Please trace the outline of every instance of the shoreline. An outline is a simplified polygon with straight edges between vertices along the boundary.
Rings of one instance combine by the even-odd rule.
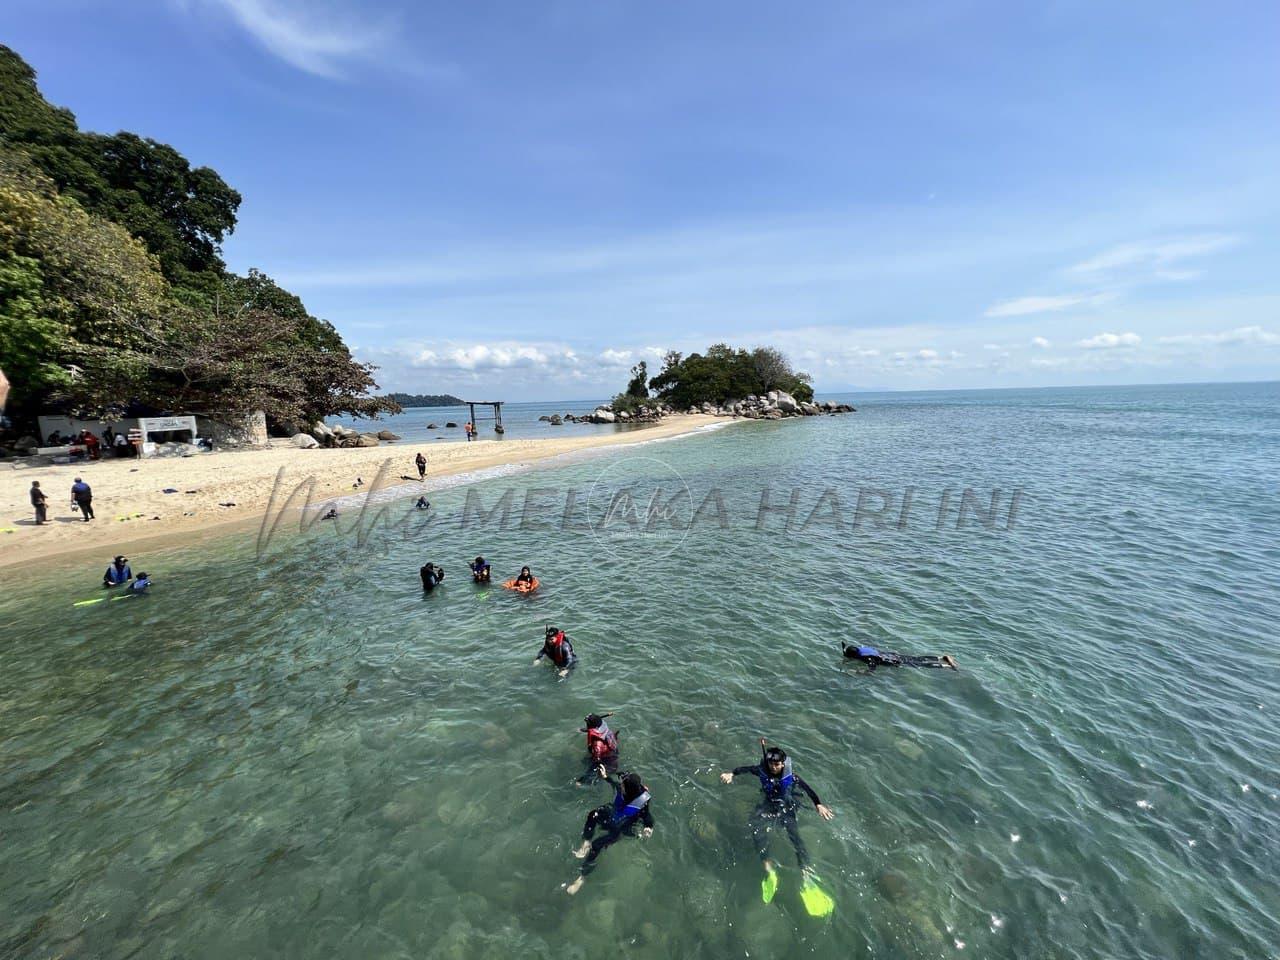
[[[652,425],[632,427],[612,434],[548,439],[484,440],[444,446],[404,440],[373,448],[299,450],[286,440],[274,441],[268,449],[219,452],[186,458],[108,460],[72,465],[0,468],[0,531],[0,559],[0,569],[27,562],[48,566],[89,554],[106,563],[113,554],[136,552],[136,547],[187,545],[261,523],[281,469],[290,490],[309,478],[315,481],[310,507],[355,495],[367,497],[380,470],[390,461],[390,481],[376,491],[381,500],[413,496],[421,489],[412,460],[419,449],[428,455],[426,493],[442,478],[462,478],[449,486],[472,482],[464,475],[494,471],[506,475],[592,451],[680,438],[728,425],[731,421],[708,415],[676,414]],[[87,524],[69,509],[70,485],[78,475],[93,487],[95,520]],[[49,523],[37,528],[27,494],[32,480],[39,480],[49,500]],[[366,482],[357,491],[352,485],[358,476]]]

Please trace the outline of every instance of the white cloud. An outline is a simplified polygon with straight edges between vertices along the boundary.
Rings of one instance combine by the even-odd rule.
[[[992,318],[1018,316],[1059,311],[1083,304],[1094,305],[1112,298],[1108,293],[1079,293],[1056,296],[1028,296],[1005,301],[994,305],[985,312],[986,316]]]
[[[1111,349],[1136,346],[1141,343],[1141,338],[1138,334],[1130,332],[1120,334],[1108,333],[1101,333],[1092,337],[1077,341],[1077,346],[1087,349]]]
[[[1047,339],[1041,336],[1032,337],[1031,345],[1041,349],[1047,349],[1051,346],[1051,342]]]
[[[1267,346],[1280,345],[1280,335],[1265,330],[1260,326],[1246,326],[1216,333],[1189,334],[1159,337],[1158,342],[1162,344],[1175,345],[1220,345],[1224,346],[1247,345]]]
[[[268,51],[287,63],[308,73],[328,78],[341,77],[343,63],[356,60],[370,60],[386,49],[392,32],[384,25],[374,24],[331,5],[305,4],[281,0],[202,0],[207,4],[222,10]]]
[[[1238,237],[1219,234],[1207,234],[1156,241],[1125,244],[1113,247],[1089,259],[1069,267],[1069,272],[1081,275],[1094,275],[1138,268],[1152,269],[1158,272],[1184,260],[1202,257],[1231,248],[1240,242]],[[1166,271],[1165,279],[1190,279],[1190,272]]]

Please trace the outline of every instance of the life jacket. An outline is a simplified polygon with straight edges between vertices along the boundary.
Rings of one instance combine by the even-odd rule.
[[[624,794],[620,790],[615,794],[612,810],[612,823],[616,826],[625,826],[635,819],[641,812],[650,799],[650,794],[647,789],[628,803],[624,798]]]
[[[118,569],[113,562],[108,568],[106,574],[106,579],[113,584],[121,584],[131,579],[132,575],[130,567],[126,564],[122,569]]]
[[[867,646],[857,646],[857,656],[860,658],[877,657],[879,656],[879,652],[876,648]]]
[[[593,760],[600,761],[615,755],[618,750],[618,737],[608,726],[606,722],[602,722],[598,728],[588,728],[586,732],[588,750]]]
[[[784,760],[783,775],[777,779],[770,776],[762,762],[759,777],[766,800],[781,804],[791,802],[795,779],[792,768],[792,758],[788,757]]]
[[[140,579],[135,581],[129,586],[128,590],[134,593],[143,593],[151,584],[149,578],[145,580]]]
[[[570,649],[565,646],[566,636],[564,631],[560,630],[551,637],[547,638],[544,643],[544,651],[557,667],[563,667],[567,665],[570,653]]]

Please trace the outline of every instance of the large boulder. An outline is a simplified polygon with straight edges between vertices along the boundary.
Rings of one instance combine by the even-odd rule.
[[[549,425],[562,425],[563,421],[562,417],[558,414],[554,414],[547,418]]]
[[[380,443],[379,439],[376,434],[369,433],[365,433],[359,435],[354,446],[361,447],[377,447]]]
[[[295,447],[302,449],[311,449],[320,447],[320,442],[312,435],[305,433],[299,432],[292,437],[292,442]]]
[[[592,422],[599,423],[612,423],[616,422],[616,416],[612,411],[598,406],[591,416]]]
[[[457,423],[452,421],[448,421],[445,425],[446,428],[455,428],[459,425]]]
[[[551,417],[547,415],[542,415],[537,418],[541,422],[551,422]]]
[[[788,393],[779,390],[775,401],[777,408],[785,414],[791,414],[798,413],[800,409],[798,402]]]
[[[438,429],[438,425],[434,422],[428,424],[426,428],[430,430]]]
[[[618,421],[626,422],[630,420],[632,416],[628,411],[620,411],[615,415]]]
[[[393,442],[401,439],[401,437],[386,429],[382,429],[375,435],[382,441]]]
[[[806,416],[813,416],[818,414],[821,412],[819,407],[812,403],[806,402],[800,402],[800,411]]]
[[[776,407],[773,407],[768,409],[762,414],[763,418],[773,420],[780,420],[784,416],[781,410]]]

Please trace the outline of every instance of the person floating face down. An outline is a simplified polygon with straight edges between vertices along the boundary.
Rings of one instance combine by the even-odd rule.
[[[871,673],[879,666],[897,667],[902,666],[958,670],[958,666],[954,657],[950,655],[931,655],[913,656],[887,651],[882,651],[874,647],[848,644],[843,646],[843,653],[845,658],[857,660],[868,665]]]
[[[572,643],[563,631],[554,626],[548,625],[545,631],[545,638],[543,647],[532,663],[536,664],[545,657],[550,659],[560,676],[564,677],[577,665],[577,659]]]
[[[477,556],[474,561],[470,566],[474,582],[479,583],[487,583],[491,582],[491,565],[481,556]]]
[[[616,773],[619,756],[619,743],[617,735],[605,721],[614,714],[608,713],[602,715],[591,713],[585,719],[585,726],[578,731],[586,734],[587,759],[588,767],[585,773],[576,782],[583,784],[597,777],[599,769],[603,768],[610,773]]]
[[[835,814],[820,801],[815,791],[801,778],[793,772],[791,760],[780,747],[767,747],[761,739],[762,756],[760,764],[740,766],[719,776],[722,782],[728,784],[738,775],[751,774],[758,778],[762,791],[762,798],[751,815],[749,825],[768,883],[776,891],[776,864],[769,855],[768,834],[773,826],[783,826],[794,848],[799,866],[807,873],[811,868],[807,850],[799,834],[796,817],[799,807],[794,791],[798,788],[804,792],[824,819],[831,820]]]
[[[133,576],[127,558],[122,555],[116,555],[104,574],[103,587],[114,587],[127,583]]]
[[[584,824],[581,843],[574,851],[575,856],[584,859],[579,876],[565,887],[567,893],[573,895],[579,891],[588,873],[592,871],[601,852],[625,835],[635,835],[634,826],[638,822],[644,826],[639,835],[646,838],[652,835],[654,823],[650,808],[650,792],[636,772],[628,773],[620,780],[601,765],[596,772],[616,791],[612,803],[595,808],[588,815]],[[594,836],[598,828],[602,832],[599,837]]]
[[[423,591],[430,591],[440,584],[444,578],[445,574],[442,568],[438,567],[432,563],[426,563],[420,570],[420,575],[422,582]]]

